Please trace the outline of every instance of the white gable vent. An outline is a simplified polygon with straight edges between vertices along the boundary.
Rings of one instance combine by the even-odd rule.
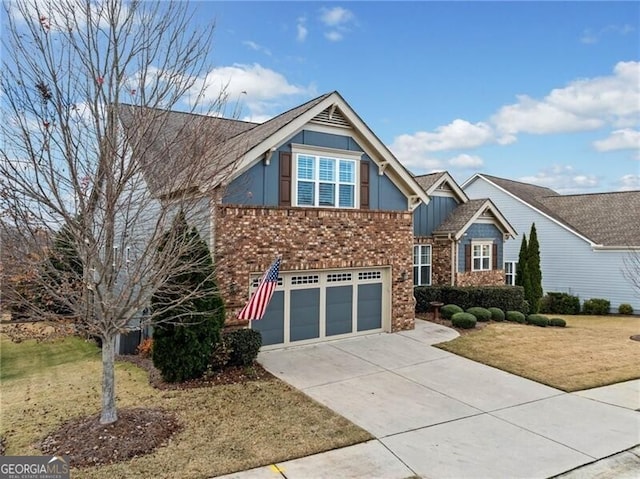
[[[338,108],[334,105],[324,110],[311,120],[312,122],[321,124],[346,128],[351,128],[351,124],[346,120]]]

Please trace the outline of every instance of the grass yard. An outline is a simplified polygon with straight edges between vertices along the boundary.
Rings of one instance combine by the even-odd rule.
[[[149,386],[147,372],[129,363],[117,363],[116,374],[118,407],[159,407],[176,413],[185,428],[165,447],[161,447],[151,454],[108,466],[72,470],[72,478],[148,477],[161,478],[203,478],[274,463],[368,440],[372,437],[365,431],[277,379],[186,390],[158,390]],[[96,414],[99,410],[101,365],[98,348],[80,339],[71,337],[61,340],[39,343],[29,340],[18,343],[11,342],[5,334],[0,334],[0,435],[5,441],[7,455],[40,455],[34,444],[68,419]]]
[[[513,323],[493,323],[479,331],[459,337],[452,341],[435,345],[440,348],[465,357],[568,392],[597,387],[633,379],[640,378],[640,342],[631,340],[630,336],[640,334],[640,317],[600,316],[559,316],[566,320],[567,328],[527,326]]]

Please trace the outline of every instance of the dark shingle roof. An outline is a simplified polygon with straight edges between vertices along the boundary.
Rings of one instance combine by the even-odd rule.
[[[434,173],[417,176],[414,176],[414,178],[419,185],[426,191],[434,185],[442,176],[447,172],[443,171]]]
[[[227,177],[239,158],[292,121],[318,104],[332,93],[327,93],[285,112],[261,124],[187,113],[126,105],[121,105],[119,116],[125,130],[138,137],[130,139],[135,156],[142,161],[144,175],[152,192],[157,195],[167,194],[178,188],[183,189],[188,182],[196,184],[218,182]],[[141,132],[141,124],[146,130]]]
[[[554,212],[555,216],[561,219],[575,230],[596,243],[605,246],[640,246],[640,191],[628,191],[575,195],[562,195],[546,197],[541,200],[548,209]]]
[[[557,221],[597,244],[605,246],[640,246],[640,191],[617,192],[573,195],[561,195],[551,189],[488,175],[482,173],[482,176],[546,214]]]
[[[487,201],[486,197],[485,199],[475,199],[459,205],[454,209],[450,215],[446,218],[444,222],[439,225],[433,233],[437,235],[450,233],[454,234],[459,232],[472,218]]]

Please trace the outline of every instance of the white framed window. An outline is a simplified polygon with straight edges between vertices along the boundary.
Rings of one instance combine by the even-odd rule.
[[[505,277],[505,285],[515,285],[515,281],[516,273],[517,262],[512,261],[508,261],[504,263]]]
[[[357,198],[357,190],[356,192],[358,164],[357,160],[304,153],[297,153],[295,157],[294,174],[294,206],[349,208],[356,208]]]
[[[413,256],[413,270],[414,286],[427,286],[431,285],[431,272],[432,250],[431,245],[414,245]]]
[[[492,256],[493,242],[486,241],[488,242],[472,242],[472,271],[486,271],[491,270],[492,260]]]

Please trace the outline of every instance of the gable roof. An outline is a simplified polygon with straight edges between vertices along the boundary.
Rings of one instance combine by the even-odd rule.
[[[590,194],[549,196],[542,199],[544,205],[567,224],[599,245],[611,247],[625,247],[640,246],[640,191],[627,191],[623,192],[595,193]]]
[[[453,178],[447,171],[432,173],[413,177],[429,196],[431,196],[438,193],[447,191],[453,194],[462,203],[468,201],[468,197]]]
[[[464,188],[480,177],[532,207],[570,231],[588,241],[595,247],[615,248],[640,247],[640,222],[637,215],[640,210],[640,191],[635,191],[566,195],[562,195],[548,188],[483,174],[477,174],[462,184]]]
[[[482,216],[491,216],[498,227],[506,234],[514,238],[518,234],[490,199],[484,199],[479,199],[469,200],[455,208],[449,216],[434,231],[434,235],[438,236],[451,234],[457,240],[461,238],[468,228]]]
[[[182,163],[189,161],[188,155],[180,154],[178,165],[165,166],[176,162],[168,159],[173,149],[165,146],[171,141],[164,141],[178,138],[184,133],[189,122],[199,123],[198,134],[191,134],[188,141],[177,142],[198,152],[198,156],[206,155],[209,171],[202,171],[202,176],[209,187],[227,183],[250,168],[262,158],[270,159],[271,155],[280,144],[303,129],[305,125],[317,117],[326,123],[336,111],[336,120],[344,126],[352,127],[361,145],[379,167],[380,174],[387,173],[409,199],[409,208],[415,208],[420,202],[429,203],[429,197],[411,175],[336,91],[320,96],[260,124],[193,115],[170,111],[164,113],[171,119],[163,124],[169,131],[156,135],[162,139],[150,148],[151,156],[157,161],[146,161],[146,175],[151,178],[150,187],[155,189],[157,194],[167,194],[171,192],[171,185],[167,186],[168,178],[172,177],[166,170],[173,168],[179,174]],[[130,113],[121,117],[125,127],[134,123],[133,109],[140,107],[130,107]],[[155,140],[156,136],[148,135]],[[194,148],[194,143],[200,147]]]

